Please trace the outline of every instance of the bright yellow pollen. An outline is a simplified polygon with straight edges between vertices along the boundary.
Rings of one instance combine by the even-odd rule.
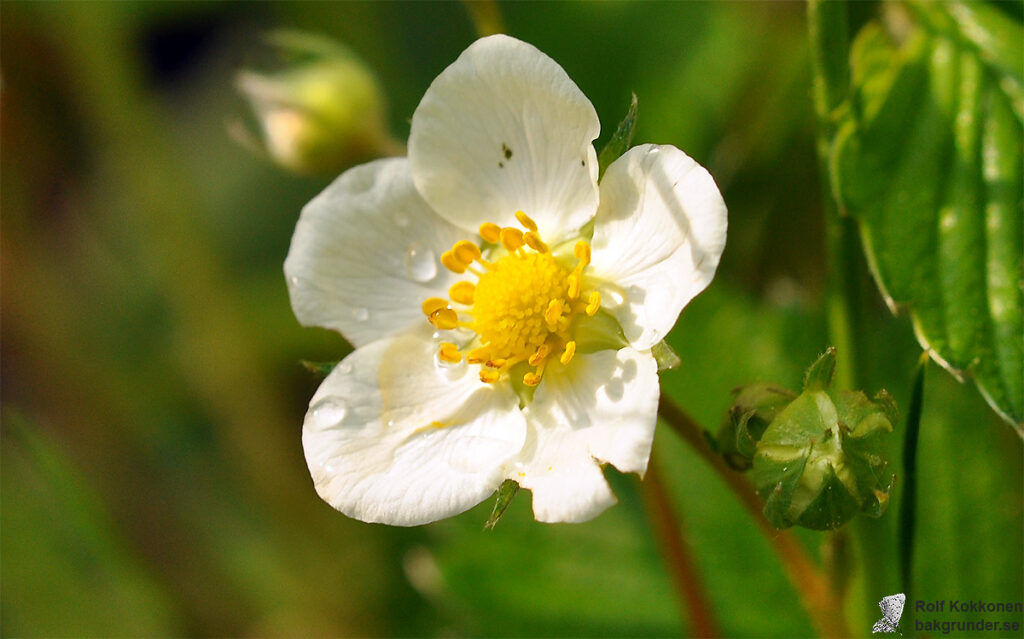
[[[475,286],[472,282],[460,281],[453,285],[449,289],[449,295],[452,301],[466,305],[472,305],[474,300]]]
[[[497,244],[500,238],[501,227],[496,224],[489,222],[485,222],[479,226],[479,234],[484,241],[491,244]]]
[[[441,344],[439,355],[440,359],[452,363],[459,363],[463,356],[460,354],[456,345],[454,344],[445,342]]]
[[[451,250],[442,254],[440,258],[441,263],[448,269],[456,273],[460,274],[465,272],[468,266],[469,262],[464,262]]]
[[[468,265],[481,257],[481,251],[477,245],[466,240],[463,240],[456,243],[452,248],[452,252],[458,260]]]
[[[574,356],[576,349],[576,341],[570,341],[566,343],[564,351],[560,358],[560,362],[564,365],[568,364]]]
[[[422,303],[422,310],[428,317],[437,310],[449,307],[448,306],[448,301],[444,299],[433,297],[434,298],[429,298]]]
[[[480,365],[478,376],[485,383],[496,383],[519,364],[534,367],[533,372],[519,372],[525,385],[538,386],[553,353],[563,366],[573,360],[577,347],[571,332],[573,316],[583,313],[594,315],[600,307],[600,294],[596,291],[584,291],[583,271],[591,261],[590,244],[584,240],[576,242],[573,252],[578,262],[572,269],[557,261],[538,233],[536,223],[522,211],[517,211],[515,217],[525,230],[488,223],[481,224],[478,230],[484,245],[463,240],[441,255],[440,262],[458,275],[468,271],[479,281],[459,281],[449,288],[448,295],[460,310],[452,309],[446,299],[430,298],[423,302],[422,309],[432,325],[441,330],[470,329],[477,335],[465,344],[465,357],[455,343],[443,342],[438,352],[439,360],[457,364],[464,358],[469,365]],[[492,263],[491,245],[501,244],[495,251],[502,256]],[[481,246],[488,246],[487,260],[483,256]]]
[[[515,213],[515,216],[522,226],[527,229],[531,232],[536,232],[538,228],[534,220],[528,216],[521,210]]]
[[[523,236],[523,232],[512,227],[506,227],[501,230],[500,239],[502,245],[508,252],[513,252],[522,247],[525,242]]]
[[[473,319],[471,327],[490,348],[493,358],[526,360],[543,345],[568,304],[566,298],[568,272],[548,253],[526,253],[525,255],[509,254],[494,263],[493,268],[481,277],[474,294]]]

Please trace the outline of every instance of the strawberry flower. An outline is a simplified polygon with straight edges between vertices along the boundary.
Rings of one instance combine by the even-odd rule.
[[[600,470],[608,462],[623,472],[645,473],[656,423],[659,383],[652,347],[668,334],[682,308],[711,281],[726,241],[726,206],[709,172],[673,146],[635,146],[609,166],[599,186],[594,146],[600,124],[593,106],[558,64],[529,44],[499,34],[476,41],[430,85],[412,118],[408,157],[379,160],[348,170],[303,209],[284,268],[293,307],[301,323],[339,330],[356,348],[326,378],[312,399],[303,426],[303,446],[316,490],[325,501],[352,518],[396,525],[417,525],[456,515],[485,499],[507,478],[532,491],[534,516],[544,522],[581,522],[596,516],[616,500]]]

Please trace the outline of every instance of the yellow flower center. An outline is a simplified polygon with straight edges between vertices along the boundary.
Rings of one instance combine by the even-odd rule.
[[[574,316],[581,313],[593,316],[600,307],[600,295],[596,290],[583,295],[583,271],[590,262],[590,245],[580,240],[575,247],[576,267],[570,270],[555,258],[540,237],[535,222],[520,211],[515,215],[525,230],[488,223],[481,225],[480,232],[484,245],[502,246],[508,254],[493,262],[485,260],[479,246],[469,241],[460,241],[442,255],[441,262],[447,268],[459,274],[468,272],[477,277],[477,282],[461,281],[449,288],[450,301],[442,298],[430,298],[423,303],[423,311],[434,326],[442,330],[465,328],[477,334],[466,355],[467,363],[480,365],[480,380],[490,383],[497,382],[515,365],[525,361],[535,370],[523,375],[523,383],[534,387],[539,383],[549,356],[556,353],[563,364],[568,364],[575,354],[576,344],[572,339],[570,330]],[[441,360],[457,363],[464,357],[454,343],[444,342],[439,353]]]

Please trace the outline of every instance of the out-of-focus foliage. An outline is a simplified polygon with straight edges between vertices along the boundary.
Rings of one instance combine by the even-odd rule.
[[[971,375],[990,404],[1024,435],[1024,177],[1024,27],[985,3],[916,3],[913,12],[898,6],[891,7],[887,30],[879,21],[868,24],[857,37],[852,51],[853,89],[833,150],[832,161],[836,192],[849,213],[860,220],[872,270],[891,308],[909,307],[918,337],[934,358],[958,376]]]
[[[532,522],[527,491],[521,491],[493,532],[482,531],[491,503],[443,523],[397,530],[348,520],[315,497],[299,443],[302,415],[318,381],[299,361],[338,361],[349,349],[338,335],[296,325],[280,270],[300,208],[328,182],[288,175],[233,144],[224,127],[247,109],[231,83],[238,68],[258,66],[258,44],[266,31],[282,28],[311,30],[345,43],[375,71],[389,103],[389,127],[398,140],[408,135],[408,119],[430,81],[476,37],[459,3],[4,3],[0,47],[2,73],[0,287],[2,317],[2,522],[0,624],[5,635],[588,635],[677,635],[687,632],[646,518],[636,478],[609,473],[622,503],[584,526],[546,526]],[[711,170],[730,208],[729,242],[715,283],[687,308],[668,341],[683,363],[662,375],[664,389],[707,428],[719,424],[738,384],[772,381],[796,389],[804,366],[827,344],[822,309],[822,227],[803,6],[792,3],[500,3],[507,30],[553,56],[594,102],[609,137],[634,91],[641,104],[635,142],[674,143]],[[945,376],[930,375],[921,429],[916,592],[907,598],[1022,600],[1021,439],[987,410],[975,392]],[[654,452],[725,635],[806,636],[812,628],[770,547],[717,476],[670,431],[661,429]],[[905,405],[919,349],[907,325],[891,317],[865,276],[865,304],[855,319],[863,387],[888,389]],[[868,632],[880,597],[898,591],[894,544],[882,545],[871,559],[888,591],[867,592],[851,613],[851,627]],[[876,521],[883,539],[893,539],[892,513]],[[812,555],[819,554],[821,535],[800,534]],[[899,459],[900,425],[887,456]]]

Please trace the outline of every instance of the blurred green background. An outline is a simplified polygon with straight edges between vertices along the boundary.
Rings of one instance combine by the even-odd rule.
[[[262,34],[283,27],[309,30],[344,41],[376,72],[387,98],[391,130],[402,141],[425,87],[477,36],[464,6],[457,3],[25,3],[4,1],[2,28],[2,236],[2,524],[0,621],[4,636],[257,636],[500,635],[671,636],[690,632],[651,532],[638,480],[608,472],[621,503],[587,525],[534,524],[527,494],[520,495],[494,532],[481,531],[490,503],[448,521],[408,530],[349,521],[316,498],[299,443],[303,414],[318,381],[298,360],[337,360],[350,349],[339,335],[298,326],[291,313],[281,268],[299,211],[331,178],[290,176],[231,141],[228,125],[248,116],[248,106],[232,87],[237,70],[266,60]],[[825,348],[823,231],[804,5],[793,3],[500,3],[508,33],[533,43],[560,63],[595,104],[606,140],[636,92],[641,107],[636,142],[674,143],[710,169],[731,209],[728,247],[713,285],[684,311],[671,339],[683,365],[663,375],[663,388],[707,428],[715,431],[738,384],[771,380],[797,388],[803,369]],[[916,588],[907,598],[1022,601],[1022,445],[1012,428],[997,419],[974,390],[929,367],[921,436]],[[654,449],[723,634],[738,636],[799,636],[813,632],[774,554],[724,485],[670,430],[660,428]],[[863,306],[856,319],[864,390],[888,389],[905,409],[919,349],[906,319],[891,317],[863,269]],[[874,525],[882,542],[869,561],[888,591],[864,593],[848,606],[852,630],[868,635],[878,599],[899,590],[893,509]],[[812,556],[819,555],[824,535],[800,533]],[[855,4],[854,27],[877,11],[875,4]],[[901,449],[902,426],[890,442],[894,463]]]

